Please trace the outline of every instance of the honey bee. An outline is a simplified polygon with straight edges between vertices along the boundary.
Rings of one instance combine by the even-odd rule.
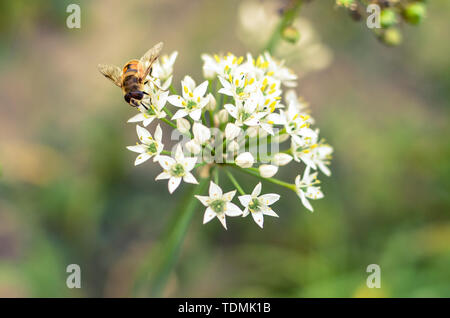
[[[144,85],[147,83],[146,78],[151,72],[151,68],[153,64],[159,56],[163,46],[163,42],[160,42],[147,51],[139,60],[133,59],[126,63],[122,70],[118,67],[113,65],[98,64],[98,68],[101,73],[115,84],[122,89],[125,101],[133,107],[137,107],[141,105],[147,109],[149,108],[142,102],[144,95],[149,95],[144,90]]]

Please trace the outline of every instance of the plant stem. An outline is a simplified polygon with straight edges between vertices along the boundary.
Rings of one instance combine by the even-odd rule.
[[[283,30],[288,26],[292,24],[296,16],[300,9],[303,0],[292,0],[291,7],[285,10],[283,16],[272,34],[264,50],[272,54],[274,49],[278,42],[281,38]]]
[[[177,128],[176,124],[175,124],[169,120],[165,118],[161,118],[162,121],[176,129],[177,129]]]
[[[139,271],[136,280],[134,288],[134,294],[140,295],[144,291],[146,296],[159,297],[164,290],[171,272],[175,265],[186,233],[199,201],[194,197],[194,193],[204,193],[209,179],[200,179],[199,184],[190,191],[188,191],[180,203],[167,227],[167,231],[162,240],[160,245],[155,253],[151,253],[144,264]]]
[[[228,165],[234,168],[238,169],[238,170],[254,176],[270,182],[287,188],[295,192],[296,192],[296,188],[294,184],[291,184],[280,180],[275,178],[265,178],[260,175],[258,169],[254,168],[248,168],[244,169],[239,167],[235,165]]]
[[[246,194],[245,192],[234,177],[228,170],[225,170],[226,173],[228,177],[239,192],[241,195],[245,195]]]

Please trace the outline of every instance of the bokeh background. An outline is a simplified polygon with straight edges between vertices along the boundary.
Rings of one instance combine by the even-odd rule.
[[[228,219],[229,229],[225,232],[217,220],[202,226],[202,210],[200,206],[190,226],[177,263],[163,292],[164,296],[195,297],[227,296],[258,297],[450,297],[450,127],[449,123],[450,67],[448,34],[450,15],[450,1],[428,1],[428,17],[419,27],[404,26],[402,46],[390,48],[380,43],[363,24],[353,22],[345,12],[335,8],[333,1],[313,1],[302,8],[302,45],[288,58],[288,64],[302,76],[296,91],[309,101],[321,133],[335,149],[331,178],[323,179],[324,200],[314,201],[315,213],[309,213],[294,194],[268,184],[263,186],[267,192],[281,192],[282,198],[276,206],[280,219],[266,219],[264,230],[259,229],[250,219]],[[157,41],[165,41],[164,53],[179,52],[174,71],[175,85],[186,73],[201,81],[201,53],[230,52],[243,56],[247,51],[258,53],[257,38],[244,33],[258,18],[243,14],[241,1],[171,0],[136,1],[80,1],[82,22],[81,29],[67,29],[66,6],[75,1],[57,0],[39,1],[8,0],[0,2],[0,296],[63,297],[130,297],[138,266],[150,260],[183,193],[178,191],[170,197],[165,183],[153,181],[160,168],[151,162],[134,168],[135,155],[124,148],[135,143],[135,127],[125,122],[135,112],[123,102],[120,90],[100,76],[96,63],[122,64],[131,58],[140,56]],[[66,265],[79,263],[82,273],[82,289],[66,288]],[[369,289],[366,285],[368,264],[381,265],[381,289]],[[243,187],[251,189],[257,180],[241,175]],[[193,186],[183,184],[181,191]],[[290,178],[290,170],[281,177]]]

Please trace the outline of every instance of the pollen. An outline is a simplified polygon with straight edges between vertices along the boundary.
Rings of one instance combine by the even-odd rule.
[[[188,93],[188,89],[185,85],[183,88],[185,93]]]
[[[189,95],[192,99],[193,95],[192,92],[189,92]]]
[[[214,57],[217,63],[219,63],[221,61],[219,56],[216,54],[215,53]]]
[[[237,63],[238,65],[241,64],[244,58],[242,55],[240,58],[239,56],[239,60],[238,58]]]
[[[275,72],[271,71],[267,73],[268,76],[272,76],[275,74],[273,73]]]

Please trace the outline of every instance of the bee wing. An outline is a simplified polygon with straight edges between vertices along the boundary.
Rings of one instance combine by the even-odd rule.
[[[145,70],[144,79],[149,73],[152,65],[157,58],[158,58],[163,47],[163,43],[159,41],[159,43],[155,45],[144,54],[140,60],[140,62],[144,65],[146,72]]]
[[[108,78],[118,86],[121,87],[122,85],[121,81],[122,73],[121,69],[119,67],[111,65],[99,64],[98,67],[99,71],[106,77]]]

